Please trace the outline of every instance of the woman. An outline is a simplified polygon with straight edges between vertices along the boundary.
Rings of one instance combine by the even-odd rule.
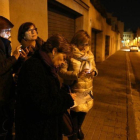
[[[26,22],[24,23],[19,27],[18,34],[18,40],[21,45],[20,54],[20,56],[14,68],[15,73],[14,80],[15,78],[15,82],[17,82],[18,74],[20,70],[21,67],[26,60],[33,55],[36,50],[39,50],[44,43],[44,42],[40,37],[39,39],[37,29],[34,23],[30,22]]]
[[[37,50],[41,47],[44,42],[41,38],[38,37],[38,34],[36,26],[31,22],[27,22],[23,23],[19,28],[18,33],[18,40],[22,46],[21,47],[21,53],[22,51],[21,55],[23,56],[23,58],[26,56],[30,57],[28,56],[30,56]]]
[[[13,72],[13,67],[17,61],[20,55],[19,48],[20,50],[20,46],[16,47],[16,49],[11,57],[11,42],[9,39],[11,36],[11,29],[12,29],[14,25],[6,18],[2,16],[0,16],[0,140],[12,140],[12,130],[14,118],[14,106],[15,88],[13,78],[12,76]]]
[[[17,94],[15,122],[16,134],[16,140],[62,140],[62,116],[64,112],[74,104],[73,100],[70,94],[65,90],[60,88],[60,84],[57,75],[57,69],[65,63],[66,55],[71,51],[70,46],[65,39],[65,38],[58,34],[54,35],[47,40],[39,51],[36,51],[34,55],[25,62],[22,67],[19,74],[17,89]]]
[[[71,41],[71,43],[73,46],[73,57],[69,59],[68,64],[63,65],[63,68],[60,69],[59,74],[64,80],[64,83],[70,86],[71,90],[73,93],[77,93],[77,97],[84,92],[87,91],[90,93],[91,98],[93,98],[93,77],[97,75],[97,71],[94,60],[94,57],[92,53],[89,49],[90,41],[90,37],[86,31],[82,30],[81,30],[76,33],[75,34]],[[81,140],[84,139],[84,135],[81,129],[82,124],[87,113],[92,107],[93,105],[93,101],[92,99],[84,103],[83,103],[75,107],[70,110],[71,117],[72,117],[75,129],[75,135],[71,137],[69,137],[69,140],[76,140],[77,138]]]

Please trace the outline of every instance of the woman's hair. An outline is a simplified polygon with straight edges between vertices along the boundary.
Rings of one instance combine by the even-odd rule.
[[[78,46],[80,46],[88,42],[89,46],[90,44],[90,38],[89,34],[85,31],[84,30],[80,30],[76,32],[73,37],[71,41],[71,44]]]
[[[36,29],[35,23],[34,25],[32,22],[27,22],[23,23],[19,28],[18,33],[18,40],[20,43],[22,39],[24,39],[25,32],[29,30],[28,29],[33,25]]]
[[[47,39],[47,41],[43,44],[42,49],[44,51],[48,53],[53,52],[51,51],[55,48],[57,48],[57,51],[61,53],[66,53],[67,54],[71,52],[71,45],[70,44],[62,35],[58,34],[55,34],[53,35]]]

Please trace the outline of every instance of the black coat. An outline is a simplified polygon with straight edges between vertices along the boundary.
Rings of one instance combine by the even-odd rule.
[[[58,140],[58,137],[61,137],[62,133],[62,127],[61,129],[62,119],[62,115],[66,110],[67,109],[73,105],[73,100],[69,94],[63,89],[60,89],[59,81],[57,77],[55,77],[50,68],[41,58],[40,54],[37,51],[36,54],[35,54],[24,63],[20,71],[19,76],[17,89],[16,113],[15,123],[16,131],[16,140]]]
[[[12,70],[14,63],[15,65],[16,60],[14,56],[11,56],[11,50],[10,41],[6,39],[0,37],[0,134],[3,133],[5,133],[5,124],[7,124],[9,130],[12,126],[14,109],[14,101],[15,87],[13,78],[12,73],[13,72]]]
[[[4,105],[6,102],[6,104],[10,102],[14,95],[14,84],[12,74],[12,70],[13,66],[16,62],[16,60],[14,56],[10,56],[11,50],[10,41],[6,39],[0,37],[0,107]]]
[[[20,69],[25,61],[32,56],[35,52],[35,51],[39,50],[44,43],[44,42],[39,36],[36,41],[36,46],[30,50],[29,49],[29,53],[26,58],[22,59],[24,58],[19,57],[17,62],[14,66],[14,70],[13,70],[15,73],[16,78],[15,76],[15,82],[17,80],[18,74],[20,70]],[[26,48],[22,48],[23,50]]]

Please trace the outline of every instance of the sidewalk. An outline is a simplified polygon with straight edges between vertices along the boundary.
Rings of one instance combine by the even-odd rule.
[[[96,64],[99,72],[98,76],[94,78],[94,94],[95,102],[94,106],[88,113],[82,127],[83,131],[85,135],[85,140],[125,140],[129,139],[128,136],[128,127],[129,123],[128,118],[129,118],[128,111],[128,93],[130,92],[129,88],[127,58],[127,52],[122,51],[118,51],[103,62],[99,63]],[[63,139],[66,140],[66,138]]]

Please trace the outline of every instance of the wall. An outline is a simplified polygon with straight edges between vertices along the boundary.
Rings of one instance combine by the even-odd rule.
[[[46,40],[48,35],[48,31],[47,14],[47,1],[45,0],[41,0],[41,2],[38,0],[33,0],[35,1],[29,0],[11,0],[9,1],[10,9],[10,16],[11,22],[15,25],[12,31],[12,45],[14,49],[19,43],[17,40],[18,29],[21,24],[25,22],[33,22],[36,26],[38,29],[39,36],[43,39]]]
[[[105,35],[108,34],[109,30],[111,30],[111,25],[110,28],[107,28],[107,27],[106,19],[103,17],[101,15],[93,6],[94,5],[90,4],[89,19],[90,17],[91,24],[91,28],[93,28],[99,31],[96,36],[96,60],[97,62],[104,61],[105,59]],[[107,29],[107,32],[106,30]]]
[[[90,36],[91,34],[92,29],[93,29],[97,30],[96,41],[96,60],[97,62],[104,61],[105,59],[105,37],[106,35],[110,36],[110,41],[109,56],[116,52],[116,51],[120,49],[120,34],[117,33],[111,30],[112,26],[108,25],[106,22],[106,18],[102,17],[102,16],[94,7],[90,2],[90,0],[54,0],[57,2],[75,11],[80,14],[81,14],[81,16],[76,18],[75,23],[75,31],[82,29],[87,30]],[[15,25],[12,31],[12,45],[14,49],[19,44],[17,40],[17,35],[19,26],[23,23],[28,21],[32,22],[36,25],[38,29],[39,35],[42,39],[46,40],[48,36],[48,12],[47,14],[48,9],[47,6],[48,0],[37,0],[31,1],[33,0],[1,0],[0,3],[0,14],[4,16],[11,20],[11,22]],[[119,32],[123,33],[124,26],[123,22],[118,22]],[[107,15],[111,18],[112,18],[112,14]],[[116,23],[117,22],[117,18],[115,17],[114,19]]]
[[[80,0],[84,2],[83,3],[87,4],[88,6],[90,4],[90,0]]]
[[[91,28],[94,28],[98,30],[103,30],[104,20],[100,13],[94,8],[92,4],[88,5],[90,6],[89,16],[91,23]]]
[[[120,48],[124,47],[123,46],[123,42],[122,44],[123,37],[124,27],[124,23],[120,21],[118,21],[118,27],[120,34]]]
[[[9,0],[0,0],[0,15],[6,17],[8,20],[10,18],[9,13]]]

